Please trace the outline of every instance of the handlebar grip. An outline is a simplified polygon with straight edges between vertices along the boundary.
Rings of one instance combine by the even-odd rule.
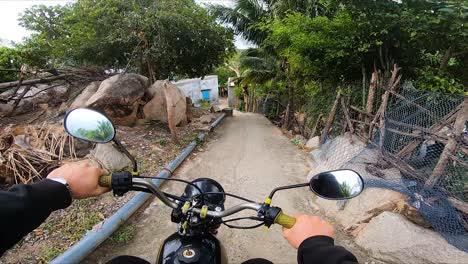
[[[110,175],[103,175],[99,177],[99,184],[101,187],[105,187],[110,188],[112,187],[112,176]]]
[[[295,224],[296,223],[296,219],[293,217],[283,213],[284,212],[280,212],[275,219],[275,223],[280,225],[288,229],[292,228]]]

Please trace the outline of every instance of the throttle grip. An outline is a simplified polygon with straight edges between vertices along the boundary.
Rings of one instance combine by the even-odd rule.
[[[288,229],[292,228],[295,224],[296,223],[296,219],[293,217],[286,214],[285,214],[281,211],[276,217],[274,222]]]
[[[105,187],[110,188],[112,187],[112,176],[110,175],[103,175],[99,177],[99,184],[101,187]]]

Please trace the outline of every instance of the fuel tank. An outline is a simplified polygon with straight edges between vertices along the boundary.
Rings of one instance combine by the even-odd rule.
[[[220,243],[217,238],[210,234],[194,236],[183,236],[178,233],[174,233],[165,240],[159,252],[157,263],[160,264],[184,264],[193,263],[214,264],[225,263],[225,260]]]

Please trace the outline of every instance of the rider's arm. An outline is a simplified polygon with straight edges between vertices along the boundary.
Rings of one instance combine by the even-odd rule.
[[[0,192],[0,255],[19,241],[24,236],[36,228],[49,216],[52,211],[68,207],[71,202],[71,198],[70,193],[64,184],[46,179],[30,185],[25,185],[21,184],[13,186],[9,191]]]
[[[99,195],[109,190],[98,185],[98,178],[106,172],[98,168],[90,167],[87,163],[73,164],[67,164],[51,172],[46,179],[36,183],[28,185],[19,184],[14,186],[8,191],[0,192],[0,255],[20,240],[24,236],[39,226],[53,211],[65,208],[70,205],[72,198],[81,199]],[[68,185],[68,187],[60,180],[56,179],[63,179]]]
[[[322,264],[345,264],[358,263],[354,255],[342,247],[334,245],[333,237],[334,233],[333,228],[327,223],[316,216],[300,215],[296,215],[296,224],[290,229],[283,228],[283,235],[292,246],[298,250],[297,260],[299,264],[313,263]]]
[[[344,248],[340,246],[335,246],[333,238],[326,236],[315,236],[307,239],[302,242],[299,247],[298,252],[297,260],[299,264],[313,263],[320,264],[353,264],[358,262],[355,256]]]

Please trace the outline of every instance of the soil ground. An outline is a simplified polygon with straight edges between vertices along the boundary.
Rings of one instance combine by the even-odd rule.
[[[0,264],[19,263],[46,263],[58,255],[76,242],[90,229],[96,224],[110,216],[131,198],[135,193],[129,193],[123,197],[115,198],[110,192],[99,197],[82,200],[74,200],[71,206],[66,209],[53,212],[43,224],[28,235],[0,258]],[[178,128],[180,142],[176,144],[172,143],[169,129],[163,124],[153,122],[145,125],[132,127],[118,126],[117,134],[122,143],[136,158],[139,162],[139,169],[143,175],[152,175],[160,170],[180,153],[198,134],[197,129],[207,124],[194,123]],[[44,113],[29,113],[12,117],[0,119],[2,127],[9,125],[40,124],[44,122],[59,122],[63,117],[58,116],[56,112]],[[127,237],[117,234],[115,241],[119,241]],[[199,115],[207,115],[207,111],[198,109]],[[0,185],[0,189],[9,187]],[[24,120],[34,120],[34,122],[28,122]]]
[[[292,144],[289,139],[282,134],[281,130],[274,126],[263,116],[256,114],[235,112],[234,117],[226,118],[210,137],[209,141],[199,148],[199,152],[192,154],[173,177],[190,180],[202,177],[208,177],[216,180],[222,184],[226,192],[230,192],[259,202],[263,201],[274,187],[305,182],[308,170],[305,153]],[[119,242],[107,241],[85,260],[84,263],[104,263],[113,257],[119,255],[135,255],[154,263],[160,246],[165,238],[177,230],[177,226],[170,221],[170,209],[155,199],[127,222],[121,230],[131,230],[122,233],[131,233]],[[296,252],[282,236],[280,226],[274,226],[269,230],[259,228],[252,230],[242,230],[232,229],[222,226],[217,236],[225,248],[230,263],[240,263],[251,258],[266,258],[278,263],[296,263]],[[304,213],[309,214],[319,214],[311,202],[315,198],[307,188],[278,192],[273,199],[273,204],[281,207],[288,214]],[[359,250],[344,233],[337,230],[337,242],[352,251],[363,264],[369,260],[366,253]],[[164,191],[181,195],[184,185],[169,183],[163,186]],[[227,208],[240,202],[239,201],[229,198],[226,203]]]

